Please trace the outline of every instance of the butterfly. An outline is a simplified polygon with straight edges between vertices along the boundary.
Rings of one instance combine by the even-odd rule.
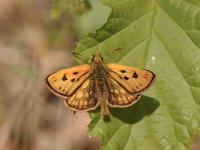
[[[94,110],[100,105],[102,115],[109,115],[109,107],[116,107],[123,108],[131,106],[139,100],[142,92],[148,88],[151,85],[155,78],[155,74],[151,71],[121,64],[113,63],[104,64],[103,57],[99,54],[95,54],[92,58],[90,64],[85,64],[61,70],[51,74],[47,76],[46,81],[48,88],[56,95],[61,97],[65,99],[64,102],[67,107],[73,111],[77,112]]]

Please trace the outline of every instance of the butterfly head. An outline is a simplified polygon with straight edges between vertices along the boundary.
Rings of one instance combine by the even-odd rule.
[[[96,54],[92,56],[92,62],[96,64],[99,64],[103,62],[103,56],[102,58],[101,54]]]

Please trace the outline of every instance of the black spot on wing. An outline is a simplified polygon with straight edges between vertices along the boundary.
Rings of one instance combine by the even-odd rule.
[[[124,76],[125,81],[126,80],[128,80],[130,79],[126,76]]]
[[[77,75],[79,73],[77,72],[73,72],[74,75]]]
[[[66,74],[64,74],[62,78],[62,81],[64,81],[68,80]]]
[[[120,70],[120,72],[125,73],[127,72],[124,70]]]
[[[138,74],[135,72],[134,72],[132,77],[134,78],[138,78]]]
[[[75,78],[74,78],[70,80],[72,81],[70,82],[75,82]]]

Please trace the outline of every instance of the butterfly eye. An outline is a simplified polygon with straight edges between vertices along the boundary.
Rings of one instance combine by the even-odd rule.
[[[103,62],[103,57],[101,55],[100,57]]]
[[[93,62],[95,57],[94,54],[91,58],[92,62]]]

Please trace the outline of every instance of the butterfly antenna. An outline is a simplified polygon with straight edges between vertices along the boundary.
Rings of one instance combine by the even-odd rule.
[[[122,50],[122,48],[118,48],[114,50],[111,52],[111,54],[120,50]]]
[[[85,63],[89,63],[88,62],[87,60],[82,58],[79,53],[73,52],[72,55],[76,58],[80,60]]]
[[[110,56],[109,55],[113,54],[113,53],[118,51],[121,50],[122,50],[122,48],[118,48],[104,55]]]

